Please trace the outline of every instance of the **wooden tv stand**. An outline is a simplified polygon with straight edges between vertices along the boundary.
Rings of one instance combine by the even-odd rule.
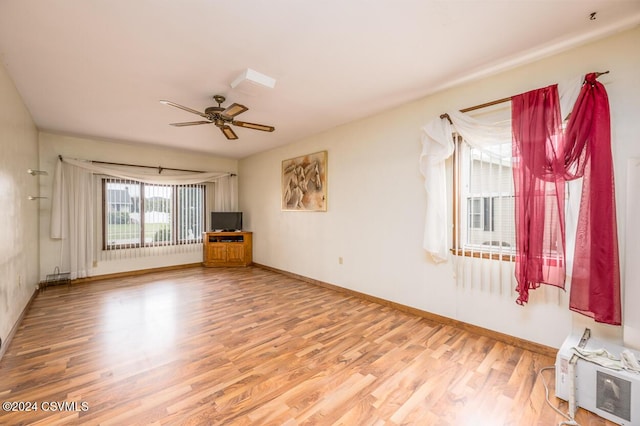
[[[248,266],[252,264],[252,232],[205,232],[203,238],[203,265],[207,267]]]

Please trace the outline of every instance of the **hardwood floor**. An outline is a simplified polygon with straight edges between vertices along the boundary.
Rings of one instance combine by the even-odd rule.
[[[35,298],[0,364],[0,401],[37,403],[37,412],[0,412],[0,424],[78,424],[293,425],[297,424],[392,425],[557,425],[563,418],[546,405],[539,369],[553,365],[555,359],[371,302],[348,296],[258,267],[210,269],[199,267],[46,289]],[[581,409],[577,418],[581,425],[613,425]],[[552,396],[551,401],[566,412],[566,405]],[[553,388],[553,370],[544,375]]]

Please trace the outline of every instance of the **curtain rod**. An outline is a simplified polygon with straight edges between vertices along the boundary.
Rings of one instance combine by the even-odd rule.
[[[492,101],[477,105],[465,108],[459,111],[463,113],[480,109],[499,104],[511,101],[513,96],[508,97]],[[443,113],[438,117],[441,119],[447,118],[452,125],[450,117],[447,113]],[[596,72],[596,79],[602,75],[607,74],[611,71],[608,70],[603,72]]]
[[[161,174],[163,170],[179,171],[186,172],[201,173],[205,173],[202,171],[185,169],[171,168],[159,166],[150,166],[133,164],[109,162],[93,160],[88,160],[94,163],[112,165],[123,166],[144,168],[157,169],[159,174]],[[59,159],[63,162],[63,157],[59,154]],[[236,173],[229,173],[230,176],[236,176]]]

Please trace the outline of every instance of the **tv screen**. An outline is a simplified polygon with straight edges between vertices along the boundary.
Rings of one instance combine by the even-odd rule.
[[[242,230],[242,212],[211,212],[211,219],[210,226],[212,231],[233,231]]]

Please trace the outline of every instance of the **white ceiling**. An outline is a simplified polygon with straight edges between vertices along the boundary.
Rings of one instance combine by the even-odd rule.
[[[226,0],[0,0],[0,56],[39,129],[60,133],[173,147],[235,158],[274,148],[422,97],[448,86],[493,73],[640,24],[640,0],[513,0],[509,1],[357,0]],[[167,123],[200,120],[199,116],[158,103],[163,98],[201,111],[215,104],[211,96],[222,93],[228,99],[224,106],[237,102],[250,108],[236,119],[276,126],[273,134],[235,127],[239,140],[228,141],[214,125],[171,127]],[[244,93],[229,85],[247,67],[277,79],[276,87]],[[597,20],[589,20],[590,12],[597,12]]]

